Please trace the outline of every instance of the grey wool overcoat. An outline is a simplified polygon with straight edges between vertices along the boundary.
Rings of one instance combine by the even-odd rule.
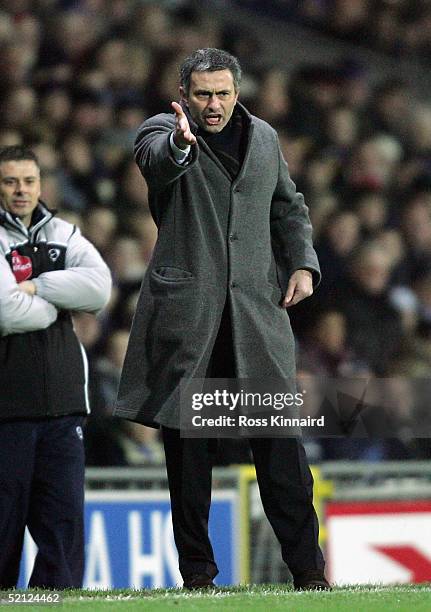
[[[279,305],[291,275],[296,269],[311,269],[316,284],[320,277],[319,265],[312,244],[312,230],[303,196],[297,193],[280,150],[277,134],[267,123],[250,114],[238,102],[235,109],[243,114],[243,123],[248,131],[248,145],[240,172],[234,181],[201,137],[191,150],[189,163],[180,166],[173,157],[169,140],[175,125],[175,115],[161,114],[146,120],[138,131],[135,149],[136,161],[148,184],[150,209],[158,229],[158,240],[141,288],[120,385],[115,414],[146,425],[180,428],[180,383],[182,379],[204,378],[227,299],[230,303],[234,354],[238,378],[292,378],[295,374],[294,341],[287,312]],[[191,128],[196,134],[197,126],[192,123]]]

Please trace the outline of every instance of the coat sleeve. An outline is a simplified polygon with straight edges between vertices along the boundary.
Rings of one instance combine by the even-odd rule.
[[[305,204],[303,195],[296,191],[296,187],[289,174],[287,164],[283,157],[277,138],[278,160],[278,180],[272,199],[270,220],[271,234],[274,246],[274,253],[277,265],[281,273],[283,284],[287,289],[287,284],[290,277],[296,270],[307,269],[311,271],[313,276],[313,283],[315,287],[320,283],[321,275],[317,255],[313,247],[312,238],[312,228],[308,212],[308,208]]]
[[[22,333],[44,329],[48,327],[56,320],[58,312],[56,307],[38,295],[32,297],[19,290],[17,282],[3,253],[0,254],[0,336],[4,336],[17,333]]]
[[[173,118],[168,115],[158,115],[144,122],[138,131],[134,151],[136,162],[148,184],[154,189],[162,189],[178,179],[196,163],[199,154],[197,145],[191,146],[190,158],[187,164],[177,162],[172,152],[169,140],[174,128]]]
[[[111,275],[109,269],[96,249],[87,239],[82,236],[80,230],[75,227],[68,241],[66,253],[65,269],[43,273],[33,280],[37,289],[37,295],[43,298],[60,309],[90,312],[97,312],[105,306],[110,298],[111,286]]]

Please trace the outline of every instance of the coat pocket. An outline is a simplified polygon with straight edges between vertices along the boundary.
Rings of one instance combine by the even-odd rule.
[[[199,318],[201,306],[200,293],[199,287],[196,287],[196,280],[194,276],[186,270],[170,266],[161,266],[153,269],[150,275],[150,287],[155,307],[157,326],[163,328],[170,328],[174,330],[176,335],[179,330],[186,328],[189,329],[195,326],[196,322]]]
[[[186,270],[180,268],[169,266],[160,266],[151,270],[151,278],[158,282],[167,283],[171,283],[189,281],[193,279],[192,273]]]

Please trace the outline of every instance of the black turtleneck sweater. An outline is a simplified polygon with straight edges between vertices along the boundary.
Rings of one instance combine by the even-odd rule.
[[[240,112],[235,110],[228,123],[222,131],[217,133],[211,133],[199,127],[197,135],[203,138],[208,146],[213,152],[231,176],[232,180],[235,179],[239,172],[243,162],[247,144],[247,135],[242,116]]]

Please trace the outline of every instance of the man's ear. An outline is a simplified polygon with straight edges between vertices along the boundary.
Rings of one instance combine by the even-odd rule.
[[[184,87],[180,86],[179,88],[179,92],[181,101],[184,101],[186,105],[188,105],[188,101],[186,95]]]

